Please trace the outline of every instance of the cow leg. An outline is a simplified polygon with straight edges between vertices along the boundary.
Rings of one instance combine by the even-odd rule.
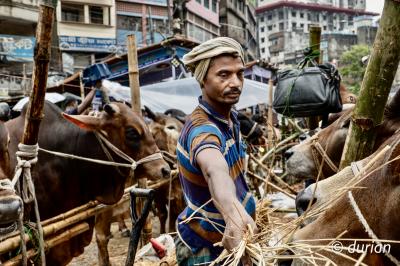
[[[160,223],[160,234],[164,234],[165,232],[166,223],[168,214],[168,209],[167,211],[166,204],[167,204],[165,201],[167,198],[163,192],[162,194],[160,190],[158,197],[157,195],[154,200],[157,211],[157,215],[159,219]]]
[[[118,216],[117,215],[116,221],[117,219],[119,231],[121,232],[122,237],[129,237],[130,235],[130,231],[127,227],[126,223],[125,222],[126,214],[122,214]],[[129,214],[128,212],[128,216],[129,218]]]
[[[107,210],[106,212],[100,214],[96,216],[95,228],[96,240],[98,248],[98,264],[102,266],[110,266],[109,254],[107,248],[109,240],[111,236],[111,232],[110,229],[111,225],[111,221],[112,211],[110,214]]]

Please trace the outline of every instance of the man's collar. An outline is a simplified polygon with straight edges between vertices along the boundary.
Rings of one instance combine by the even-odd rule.
[[[202,96],[199,96],[198,100],[199,102],[199,107],[203,109],[207,114],[213,117],[217,120],[227,125],[229,125],[229,123],[227,119],[213,109],[207,102],[202,99]],[[237,116],[237,111],[232,107],[230,112],[230,116],[234,124],[238,123]]]

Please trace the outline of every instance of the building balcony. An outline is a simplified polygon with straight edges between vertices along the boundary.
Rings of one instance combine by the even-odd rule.
[[[37,22],[38,18],[38,12],[39,0],[0,0],[0,20],[7,20],[9,19],[13,20],[17,20],[21,23],[28,22]]]

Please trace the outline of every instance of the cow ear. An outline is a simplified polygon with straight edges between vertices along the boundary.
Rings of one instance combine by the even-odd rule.
[[[69,115],[65,113],[62,113],[63,117],[74,124],[83,129],[90,131],[94,131],[100,129],[101,122],[101,118],[92,116],[82,115]]]
[[[154,121],[158,120],[157,119],[157,116],[150,108],[145,105],[144,108],[146,113],[148,117]]]

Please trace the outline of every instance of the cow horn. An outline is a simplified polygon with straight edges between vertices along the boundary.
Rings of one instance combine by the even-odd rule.
[[[388,104],[386,105],[385,110],[385,116],[389,118],[394,118],[399,117],[400,113],[400,88],[390,100]]]
[[[150,108],[145,105],[144,104],[144,108],[146,112],[148,117],[154,121],[158,120],[157,119],[157,116]]]
[[[111,116],[112,116],[117,113],[119,112],[119,111],[118,107],[112,104],[105,104],[103,108],[105,112]]]

